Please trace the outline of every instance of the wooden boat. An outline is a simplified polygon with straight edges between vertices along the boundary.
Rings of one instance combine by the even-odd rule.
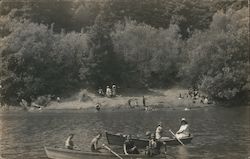
[[[115,145],[122,146],[124,142],[126,139],[126,135],[120,134],[113,134],[106,132],[106,137],[109,145]],[[146,148],[144,147],[148,146],[148,139],[138,138],[133,138],[132,136],[132,140],[138,148]],[[176,139],[172,138],[163,138],[163,139],[159,141],[161,141],[161,143],[165,142],[167,146],[177,146],[181,144]],[[185,144],[186,144],[190,143],[193,137],[194,136],[190,136],[190,137],[179,139]]]
[[[61,148],[59,148],[45,147],[45,151],[48,158],[53,159],[118,159],[118,157],[113,154],[108,152],[104,153],[85,152],[81,151],[72,150]],[[173,158],[170,156],[162,154],[157,156],[151,157],[145,155],[140,154],[136,155],[135,154],[131,155],[119,154],[120,157],[124,159],[150,159]]]

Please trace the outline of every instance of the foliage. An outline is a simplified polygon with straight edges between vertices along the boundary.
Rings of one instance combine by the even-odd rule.
[[[175,78],[175,75],[178,71],[178,63],[181,55],[180,48],[181,41],[178,32],[178,26],[172,24],[167,30],[161,29],[157,29],[145,24],[138,24],[134,21],[127,20],[124,25],[120,23],[116,25],[116,29],[112,34],[113,43],[114,45],[115,51],[118,57],[122,57],[121,62],[123,62],[127,67],[133,70],[127,70],[122,76],[127,78],[123,80],[136,84],[134,82],[140,83],[144,85],[161,85]]]
[[[223,99],[230,99],[234,97],[241,91],[242,87],[246,84],[247,76],[247,66],[248,52],[247,48],[248,44],[247,37],[247,27],[246,22],[247,8],[242,9],[238,11],[229,10],[227,13],[219,12],[213,16],[213,20],[210,26],[210,29],[204,32],[197,31],[187,42],[187,49],[188,61],[184,67],[186,75],[186,78],[190,79],[192,85],[199,85],[200,88],[212,96]]]
[[[84,61],[88,56],[87,51],[87,39],[85,34],[81,33],[55,34],[47,27],[41,24],[40,25],[26,21],[20,23],[16,21],[11,21],[10,26],[11,34],[5,38],[3,42],[4,47],[1,52],[1,82],[4,87],[2,94],[6,97],[13,97],[13,100],[19,100],[22,98],[30,99],[31,96],[35,96],[54,93],[62,93],[64,89],[71,88],[80,82],[78,76],[80,68],[84,68]]]

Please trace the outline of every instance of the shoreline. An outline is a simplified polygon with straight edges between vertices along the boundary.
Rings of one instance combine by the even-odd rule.
[[[187,96],[188,90],[181,88],[172,88],[170,89],[150,89],[146,91],[140,90],[130,90],[117,95],[117,96],[111,98],[99,96],[85,89],[82,90],[76,94],[70,97],[62,99],[60,102],[52,101],[45,107],[38,108],[32,107],[23,108],[19,106],[9,106],[1,107],[0,112],[13,112],[17,111],[38,112],[48,112],[74,110],[78,110],[81,112],[91,112],[96,111],[96,105],[99,104],[100,106],[100,111],[119,111],[140,110],[153,111],[169,109],[169,110],[182,109],[187,111],[195,108],[199,108],[213,106],[216,104],[205,104],[201,103],[199,98],[195,100],[192,98]],[[142,100],[143,96],[145,97],[146,107],[143,106]],[[179,94],[183,94],[183,98],[179,98]],[[130,107],[129,104],[129,99],[130,101]]]

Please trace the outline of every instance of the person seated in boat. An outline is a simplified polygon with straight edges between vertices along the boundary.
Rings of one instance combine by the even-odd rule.
[[[70,134],[66,140],[65,143],[65,148],[72,150],[73,150],[74,146],[74,144],[72,140],[74,136],[74,134]]]
[[[100,132],[97,136],[92,139],[91,144],[91,151],[94,152],[99,152],[99,149],[101,149],[101,147],[98,147],[98,141],[101,139],[102,135]]]
[[[157,155],[160,154],[160,144],[157,142],[155,134],[151,134],[151,139],[149,140],[149,144],[146,148],[146,155],[151,156]]]
[[[125,141],[123,145],[124,154],[128,155],[129,154],[139,154],[139,152],[133,141],[132,142],[131,137],[132,136],[128,135],[126,140]]]
[[[185,118],[182,118],[181,120],[181,124],[180,128],[176,133],[176,137],[179,139],[183,138],[191,136],[190,135],[189,131],[189,127],[188,123]]]
[[[161,122],[160,122],[157,127],[156,129],[155,136],[156,140],[159,140],[162,136],[163,131],[162,124]]]

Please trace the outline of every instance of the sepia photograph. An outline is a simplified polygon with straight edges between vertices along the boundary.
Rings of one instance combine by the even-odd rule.
[[[0,159],[250,159],[250,0],[0,0]]]

